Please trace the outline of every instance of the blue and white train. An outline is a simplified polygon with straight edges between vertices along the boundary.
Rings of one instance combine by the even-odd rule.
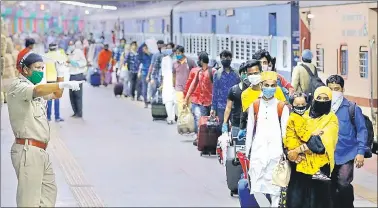
[[[93,32],[109,34],[113,30],[119,32],[123,30],[127,41],[135,40],[141,42],[148,38],[153,37],[157,40],[162,39],[167,42],[172,41],[185,47],[187,56],[195,57],[199,51],[207,51],[213,59],[219,60],[219,54],[222,50],[227,49],[233,52],[233,62],[236,68],[242,62],[251,59],[254,52],[263,48],[269,51],[277,60],[276,66],[279,72],[289,80],[291,80],[291,71],[298,61],[300,48],[299,43],[299,6],[297,1],[224,1],[166,1],[155,4],[90,15],[86,20],[86,28],[88,32]]]

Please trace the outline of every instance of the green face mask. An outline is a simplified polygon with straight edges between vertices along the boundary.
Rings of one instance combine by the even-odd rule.
[[[247,78],[248,77],[247,74],[242,74],[241,76],[241,80],[243,80]]]
[[[43,78],[44,73],[41,71],[37,71],[33,70],[32,73],[32,75],[26,78],[35,85],[41,82]]]

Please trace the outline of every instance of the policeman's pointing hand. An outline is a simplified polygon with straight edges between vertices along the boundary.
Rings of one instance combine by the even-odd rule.
[[[80,90],[80,84],[84,83],[84,79],[83,81],[73,81],[59,82],[59,88],[61,89],[66,88],[70,89],[74,91],[76,91]]]

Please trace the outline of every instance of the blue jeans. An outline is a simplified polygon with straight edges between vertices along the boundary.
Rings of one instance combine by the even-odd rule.
[[[201,116],[209,116],[210,114],[211,107],[209,106],[203,106],[198,104],[192,103],[191,108],[192,108],[191,110],[194,117],[194,121],[195,133],[198,133],[198,124]]]
[[[60,110],[59,103],[60,105],[59,99],[55,99],[54,102],[54,109],[55,119],[60,119]],[[52,105],[53,100],[48,100],[47,103],[47,117],[50,121],[51,117]]]
[[[146,81],[147,75],[142,75],[141,77],[142,91],[142,95],[145,103],[148,103],[149,99],[148,97],[147,99],[147,92],[148,86],[148,82]]]
[[[154,98],[156,94],[158,89],[160,86],[160,82],[158,80],[154,79],[154,84],[151,84],[151,97]]]
[[[220,124],[219,126],[220,130],[221,130],[223,123],[224,119],[224,115],[225,109],[216,109],[215,112],[216,110],[216,115],[219,119]]]

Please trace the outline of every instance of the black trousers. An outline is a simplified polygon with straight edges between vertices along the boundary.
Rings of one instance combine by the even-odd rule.
[[[130,93],[132,98],[135,98],[135,91],[137,90],[138,84],[138,80],[137,73],[129,72],[130,88],[131,93]]]
[[[354,208],[354,191],[353,187],[351,183],[353,181],[354,167],[354,160],[352,160],[342,165],[335,165],[334,170],[333,169],[331,180],[332,178],[333,191],[335,195],[334,197],[335,199],[335,208]]]
[[[71,105],[75,116],[82,117],[83,113],[82,111],[83,95],[83,84],[80,84],[80,90],[77,91],[69,90],[69,92],[70,99]],[[84,76],[82,72],[81,74],[70,75],[70,81],[80,81],[84,80]]]

